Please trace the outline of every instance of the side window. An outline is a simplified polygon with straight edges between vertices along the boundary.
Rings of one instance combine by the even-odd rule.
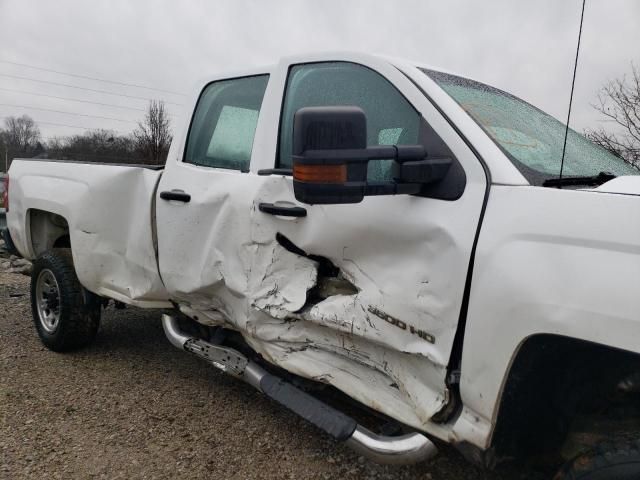
[[[261,75],[214,82],[208,85],[200,96],[188,135],[184,161],[195,165],[248,171],[249,167],[254,137],[261,105],[268,80],[268,75]]]
[[[290,69],[281,119],[278,159],[278,167],[291,168],[292,135],[294,114],[298,109],[308,106],[329,106],[346,105],[357,106],[363,109],[367,117],[368,146],[419,143],[421,116],[393,85],[383,77],[369,68],[348,62],[330,62],[296,65]],[[391,180],[391,161],[370,161],[368,169],[368,177],[370,181]]]

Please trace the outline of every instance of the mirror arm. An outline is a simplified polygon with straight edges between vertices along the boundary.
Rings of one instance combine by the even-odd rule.
[[[340,164],[365,163],[371,160],[394,160],[400,163],[422,160],[426,158],[426,152],[423,146],[419,145],[389,145],[385,146],[376,146],[359,149],[336,149],[306,150],[300,155],[293,155],[294,162],[305,163],[315,163],[320,160],[325,164]]]
[[[415,183],[403,183],[385,182],[383,183],[367,183],[364,187],[364,192],[365,196],[386,195],[413,195],[419,193],[423,185]]]

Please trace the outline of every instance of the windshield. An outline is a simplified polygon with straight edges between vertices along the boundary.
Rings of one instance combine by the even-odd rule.
[[[510,94],[484,84],[453,75],[426,69],[421,69],[452,97],[483,129],[511,160],[526,178],[534,185],[540,185],[546,180],[559,177],[560,167],[566,125],[522,100]],[[639,175],[640,171],[623,160],[569,128],[563,171],[563,177],[582,176],[595,176],[602,172],[609,172],[617,176],[628,175]]]

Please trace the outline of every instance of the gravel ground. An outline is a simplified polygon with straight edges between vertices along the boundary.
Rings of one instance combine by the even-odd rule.
[[[164,337],[157,312],[136,310],[106,310],[97,340],[91,347],[71,354],[58,354],[47,350],[40,344],[31,321],[27,276],[0,271],[0,478],[213,478],[236,479],[265,478],[362,479],[501,479],[534,478],[529,474],[515,471],[481,472],[470,466],[454,451],[441,452],[431,463],[408,467],[377,466],[358,456],[243,383],[219,373],[203,362],[172,347]]]

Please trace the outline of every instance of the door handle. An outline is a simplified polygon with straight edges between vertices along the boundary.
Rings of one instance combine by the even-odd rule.
[[[272,203],[259,203],[258,207],[260,211],[268,214],[280,216],[293,217],[307,217],[307,211],[305,208],[297,206],[282,206],[276,205]]]
[[[160,194],[160,198],[164,200],[171,201],[178,201],[186,203],[190,202],[191,196],[187,193],[181,190],[173,190],[169,191],[162,191]]]

